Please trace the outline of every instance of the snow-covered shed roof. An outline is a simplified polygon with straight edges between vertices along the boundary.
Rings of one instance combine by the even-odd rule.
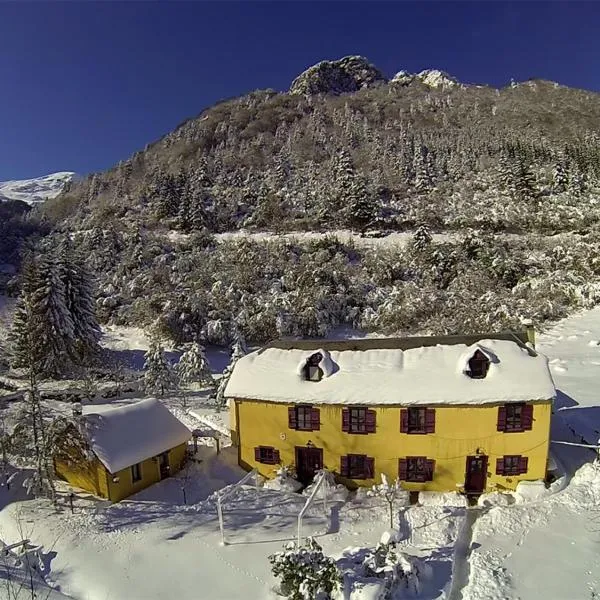
[[[318,348],[267,347],[242,357],[236,364],[225,391],[226,397],[290,403],[416,405],[447,404],[466,405],[547,400],[555,397],[555,389],[545,356],[538,354],[519,340],[495,339],[480,339],[470,345],[462,344],[440,344],[417,347],[407,344],[407,349],[379,347],[361,350],[333,350],[334,344],[327,344],[328,349]],[[322,354],[326,366],[321,381],[306,381],[299,367],[316,352]],[[474,379],[467,374],[469,360],[478,349],[491,361],[486,378]]]
[[[191,436],[190,430],[180,421],[157,399],[147,399],[131,404],[107,409],[91,406],[86,406],[82,417],[83,429],[94,453],[110,472],[114,473],[187,442]]]

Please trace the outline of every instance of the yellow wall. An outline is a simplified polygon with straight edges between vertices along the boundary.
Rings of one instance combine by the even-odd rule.
[[[377,431],[373,434],[361,435],[346,433],[341,431],[342,405],[320,405],[320,431],[305,432],[288,429],[288,408],[292,405],[245,400],[236,400],[238,419],[237,423],[238,451],[241,466],[257,469],[263,476],[272,477],[275,466],[256,463],[254,459],[254,447],[262,445],[278,448],[282,464],[293,465],[295,460],[295,446],[305,446],[309,440],[317,447],[322,448],[324,467],[339,474],[340,456],[348,454],[365,454],[375,458],[375,480],[355,480],[357,485],[368,486],[379,481],[382,472],[392,479],[397,477],[398,459],[408,456],[425,456],[436,461],[433,481],[424,483],[404,483],[405,489],[445,491],[458,489],[456,484],[464,484],[466,457],[479,451],[488,456],[487,490],[498,489],[514,489],[519,480],[543,479],[546,475],[551,409],[551,400],[534,404],[532,431],[505,433],[497,431],[498,405],[472,406],[436,406],[436,425],[434,434],[421,435],[400,433],[400,407],[368,406],[377,411]],[[528,472],[522,476],[508,477],[496,475],[496,459],[504,455],[523,455],[529,458]]]
[[[141,462],[141,480],[133,483],[131,467],[121,470],[114,474],[108,474],[107,482],[108,480],[109,499],[115,502],[119,501],[161,480],[160,475],[159,462],[157,458],[151,458]],[[169,456],[170,474],[173,475],[180,469],[184,459],[187,444],[182,444],[169,451]],[[113,481],[114,478],[118,478],[117,482]]]
[[[119,501],[159,481],[160,477],[160,472],[158,459],[151,458],[143,461],[141,468],[142,479],[134,484],[130,467],[113,474],[109,473],[102,463],[96,458],[89,462],[82,456],[76,462],[72,460],[68,462],[55,460],[55,470],[57,475],[73,485],[81,488],[101,497],[107,498],[115,502]],[[179,471],[184,461],[187,443],[177,446],[169,451],[169,462],[171,475]],[[118,483],[112,480],[118,476]]]
[[[106,480],[104,467],[95,457],[92,461],[88,461],[83,455],[68,461],[64,460],[56,459],[54,463],[55,472],[57,476],[67,481],[72,485],[102,497],[108,497],[106,491]]]

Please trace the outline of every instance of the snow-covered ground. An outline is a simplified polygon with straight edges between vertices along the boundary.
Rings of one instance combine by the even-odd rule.
[[[74,178],[75,172],[58,172],[41,177],[23,180],[13,180],[0,182],[0,200],[19,200],[30,204],[34,204],[42,202],[49,198],[54,198],[63,190],[64,186]]]
[[[117,599],[210,598],[215,600],[266,599],[273,597],[268,555],[281,550],[283,544],[295,538],[297,515],[306,497],[272,489],[254,489],[253,485],[234,490],[225,508],[227,546],[220,545],[215,492],[239,480],[245,474],[236,464],[236,450],[227,446],[217,457],[214,447],[204,446],[199,449],[198,462],[176,477],[164,481],[115,506],[80,493],[72,515],[63,496],[62,509],[55,513],[44,500],[19,500],[0,487],[0,538],[8,543],[28,536],[34,544],[43,546],[47,565],[46,580],[57,588],[57,592],[78,600]],[[459,600],[542,599],[592,600],[600,594],[600,471],[591,464],[595,454],[590,449],[552,444],[555,462],[567,470],[567,478],[552,496],[529,499],[515,494],[500,504],[492,494],[481,507],[467,508],[454,501],[441,506],[435,497],[423,498],[423,505],[396,510],[402,550],[419,558],[432,568],[418,598]],[[569,317],[538,338],[538,348],[549,356],[553,374],[560,392],[551,434],[554,441],[595,442],[600,435],[600,402],[596,395],[600,374],[600,308]],[[311,507],[304,521],[304,535],[313,534],[329,556],[352,558],[365,546],[374,546],[388,526],[387,507],[378,499],[359,494],[345,502],[332,503],[325,514],[320,504]],[[192,399],[192,407],[184,407],[179,397],[166,401],[173,412],[193,428],[209,423],[216,429],[227,430],[227,413],[216,413],[200,395]],[[114,330],[106,343],[118,352],[143,352],[146,347],[141,332]],[[188,505],[182,502],[184,487]]]

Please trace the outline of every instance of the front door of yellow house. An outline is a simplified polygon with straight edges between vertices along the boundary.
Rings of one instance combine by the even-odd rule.
[[[297,477],[299,481],[305,485],[309,484],[313,479],[316,472],[323,468],[323,451],[321,448],[307,447],[295,447],[295,462]]]
[[[161,480],[166,478],[170,475],[170,471],[169,460],[168,452],[165,452],[159,455],[159,462],[160,478]]]
[[[474,456],[468,456],[466,460],[466,468],[464,489],[467,494],[481,494],[485,489],[487,474],[487,469],[488,457],[484,455],[476,455]]]

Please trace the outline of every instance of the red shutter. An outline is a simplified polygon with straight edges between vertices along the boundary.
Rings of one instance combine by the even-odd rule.
[[[341,476],[346,477],[348,477],[348,457],[346,456],[342,456],[340,462],[340,472]]]
[[[504,475],[505,473],[504,460],[503,456],[502,458],[498,458],[496,462],[496,474],[499,475]]]
[[[376,410],[366,410],[366,433],[376,433]]]
[[[297,416],[296,409],[295,407],[292,407],[288,408],[288,425],[290,429],[297,429]]]
[[[375,475],[374,474],[375,472],[374,467],[375,463],[375,459],[371,457],[366,457],[365,460],[365,478],[368,479],[373,479]]]
[[[497,430],[500,431],[505,431],[506,429],[506,407],[501,405],[498,409]]]
[[[527,404],[522,407],[521,418],[522,430],[531,430],[533,423],[533,405]]]
[[[347,432],[349,432],[350,428],[350,414],[349,409],[343,409],[342,412],[342,431]]]
[[[320,430],[320,410],[317,408],[311,408],[311,427],[313,431],[317,431]]]
[[[435,433],[435,409],[425,409],[425,433]]]
[[[519,474],[523,474],[527,473],[528,467],[528,457],[522,455],[519,459]]]
[[[407,480],[407,471],[408,463],[406,459],[399,459],[398,462],[398,479],[403,481]]]
[[[261,458],[260,447],[255,447],[254,451],[255,457],[255,461],[260,462],[261,462]]]
[[[273,451],[273,459],[272,464],[279,464],[280,462],[280,455],[279,450],[275,449]]]
[[[408,410],[404,409],[403,408],[400,412],[400,432],[403,433],[408,433]]]
[[[427,468],[426,481],[433,481],[433,477],[435,468],[435,460],[431,459],[426,460]]]

